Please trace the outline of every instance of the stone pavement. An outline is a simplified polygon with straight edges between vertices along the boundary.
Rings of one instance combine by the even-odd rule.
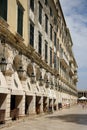
[[[67,109],[60,110],[56,112],[55,112],[52,114],[47,115],[39,117],[35,117],[34,119],[25,120],[19,123],[15,123],[15,124],[9,127],[3,128],[3,130],[87,130],[87,108],[85,108],[83,109],[80,105]]]

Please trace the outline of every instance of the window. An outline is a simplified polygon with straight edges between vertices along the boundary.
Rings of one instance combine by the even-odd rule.
[[[45,0],[45,4],[47,7],[48,3],[48,0]]]
[[[33,12],[34,12],[34,0],[30,0],[30,7]]]
[[[56,48],[56,33],[54,31],[54,45]]]
[[[47,34],[48,32],[48,18],[46,14],[45,16],[45,30]]]
[[[54,53],[54,68],[56,68],[56,53]]]
[[[42,36],[40,32],[39,31],[38,38],[38,52],[41,56],[42,50]]]
[[[33,48],[34,46],[34,26],[33,22],[30,21],[30,44]]]
[[[40,2],[39,3],[39,23],[42,24],[42,6]]]
[[[52,68],[52,48],[50,48],[50,65]]]
[[[50,23],[50,38],[52,41],[52,25]]]
[[[18,17],[17,21],[18,19],[17,24],[17,31],[22,37],[23,33],[23,13],[24,9],[23,8],[20,4],[19,2],[18,5]]]
[[[48,44],[46,40],[45,43],[45,59],[47,63],[48,53]]]
[[[0,0],[0,15],[3,19],[7,21],[7,0]]]
[[[50,6],[50,16],[53,16],[52,8]]]

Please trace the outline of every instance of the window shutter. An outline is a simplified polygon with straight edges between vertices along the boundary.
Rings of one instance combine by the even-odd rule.
[[[17,30],[20,35],[22,36],[23,32],[23,11],[21,7],[19,5],[18,8],[18,30]]]
[[[0,0],[0,15],[3,19],[7,21],[7,0]]]

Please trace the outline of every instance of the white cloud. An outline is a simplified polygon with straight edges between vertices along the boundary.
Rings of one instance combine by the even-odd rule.
[[[78,71],[79,69],[79,82],[78,84],[81,89],[82,83],[83,85],[87,84],[87,80],[84,80],[84,74],[87,78],[87,69],[85,69],[85,70],[82,74],[82,70],[79,68],[87,68],[87,55],[86,57],[87,53],[86,55],[87,51],[87,8],[86,10],[87,5],[87,1],[85,0],[72,0],[74,1],[66,0],[60,0],[60,4],[61,3],[65,18],[67,24],[70,30],[72,39],[74,45],[73,46],[73,50],[79,67]],[[84,88],[86,87],[84,86],[83,86]],[[86,82],[83,82],[84,81]]]

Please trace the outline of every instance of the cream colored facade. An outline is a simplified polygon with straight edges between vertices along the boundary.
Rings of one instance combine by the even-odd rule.
[[[61,103],[63,107],[67,107],[67,103],[71,105],[75,104],[77,101],[77,90],[76,86],[77,82],[77,66],[72,50],[73,45],[70,33],[67,27],[61,7],[59,1],[48,0],[47,4],[44,0],[34,0],[34,10],[33,12],[30,6],[30,0],[16,0],[7,0],[7,21],[1,15],[0,20],[0,66],[1,70],[0,75],[0,100],[0,110],[5,110],[5,121],[12,120],[10,119],[15,119],[17,115],[19,115],[19,117],[26,116],[26,115],[44,113],[48,111],[48,109],[54,110],[58,110],[58,104]],[[18,24],[18,6],[20,5],[23,12],[23,22],[22,37],[18,32],[17,28]],[[30,43],[30,23],[33,23],[34,29],[34,46],[32,47]],[[42,22],[40,25],[39,20],[39,5],[41,5],[42,13]],[[38,47],[38,36],[39,32],[41,35],[41,49],[39,45]],[[52,27],[52,40],[50,37],[50,24]],[[6,65],[6,70],[2,71],[2,65]],[[45,30],[46,23],[46,16],[47,18],[47,27],[47,34]],[[45,50],[45,43],[47,43],[47,53]],[[50,57],[50,47],[52,51],[52,55]],[[38,53],[39,48],[41,51],[41,54]],[[15,116],[14,113],[18,113]],[[44,57],[47,56],[47,59]],[[52,59],[52,63],[50,63],[51,61]],[[54,56],[55,53],[55,58]]]

